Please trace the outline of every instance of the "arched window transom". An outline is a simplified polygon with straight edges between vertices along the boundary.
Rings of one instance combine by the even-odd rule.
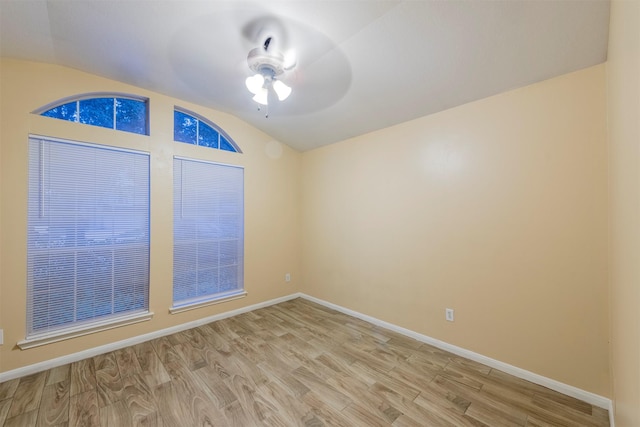
[[[180,142],[222,150],[241,153],[239,148],[223,130],[210,121],[194,113],[184,110],[176,108],[174,111],[174,140]]]
[[[48,117],[85,124],[145,135],[148,135],[148,100],[130,95],[112,94],[90,95],[92,96],[83,95],[65,99],[38,109],[35,113]]]

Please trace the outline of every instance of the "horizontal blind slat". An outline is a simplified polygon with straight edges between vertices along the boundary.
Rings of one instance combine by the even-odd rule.
[[[243,289],[243,258],[244,194],[243,169],[227,165],[198,161],[182,158],[174,158],[174,307],[216,299],[228,295],[230,291],[239,291]]]
[[[148,154],[63,141],[31,138],[29,154],[28,263],[28,336],[100,321],[119,314],[148,309],[149,233],[149,158]]]

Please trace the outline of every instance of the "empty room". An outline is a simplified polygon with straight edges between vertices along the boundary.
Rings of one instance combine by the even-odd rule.
[[[0,426],[640,426],[640,2],[635,0],[384,0],[378,1],[0,0]]]

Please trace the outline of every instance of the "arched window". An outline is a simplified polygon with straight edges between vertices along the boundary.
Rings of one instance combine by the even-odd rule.
[[[174,140],[180,142],[218,149],[228,151],[241,153],[240,149],[223,130],[210,121],[194,113],[183,110],[176,107],[174,110]]]
[[[148,99],[131,95],[107,93],[108,94],[85,94],[63,99],[38,109],[34,113],[48,117],[97,126],[144,135],[148,135]]]

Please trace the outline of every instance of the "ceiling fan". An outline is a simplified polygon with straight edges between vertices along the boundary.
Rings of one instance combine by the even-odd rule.
[[[254,95],[252,99],[259,104],[267,106],[269,102],[269,95],[272,91],[280,102],[288,98],[293,89],[280,80],[284,73],[293,69],[296,64],[295,56],[291,50],[285,55],[273,46],[274,37],[268,35],[261,46],[252,49],[247,56],[247,62],[249,67],[255,74],[249,77],[245,80],[245,84],[248,90]]]
[[[324,109],[338,102],[347,91],[351,83],[351,67],[345,55],[335,41],[309,24],[278,14],[273,10],[240,7],[225,9],[187,21],[173,37],[170,52],[172,71],[179,78],[176,82],[185,87],[199,104],[235,114],[246,119],[253,119],[256,111],[277,113],[279,120],[294,115],[303,115]],[[196,40],[207,40],[207,49],[203,50]]]

